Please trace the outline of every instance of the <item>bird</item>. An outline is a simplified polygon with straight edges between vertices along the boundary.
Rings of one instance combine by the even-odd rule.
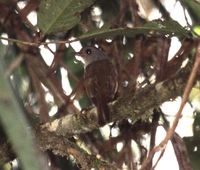
[[[84,67],[84,85],[86,92],[87,96],[91,99],[92,103],[96,106],[98,115],[98,121],[99,125],[104,125],[105,123],[110,121],[110,113],[108,105],[108,103],[114,100],[118,89],[118,75],[117,70],[113,63],[112,63],[110,58],[101,50],[93,46],[85,46],[87,47],[83,47],[80,51],[76,53],[76,55],[80,56],[82,63],[83,61]]]

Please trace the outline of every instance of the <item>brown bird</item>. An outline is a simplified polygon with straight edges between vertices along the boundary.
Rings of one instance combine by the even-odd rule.
[[[98,121],[100,125],[102,125],[110,120],[110,115],[109,110],[108,103],[114,100],[117,91],[118,85],[118,79],[117,74],[118,76],[116,69],[109,58],[100,50],[95,47],[89,46],[81,49],[77,54],[77,55],[81,57],[84,64],[85,71],[84,76],[84,85],[88,96],[92,101],[97,108],[98,116]]]

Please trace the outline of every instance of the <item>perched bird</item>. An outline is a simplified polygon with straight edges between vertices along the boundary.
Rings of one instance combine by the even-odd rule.
[[[80,56],[84,65],[85,72],[84,73],[84,85],[88,96],[92,101],[97,108],[98,116],[98,121],[100,125],[102,125],[110,120],[110,116],[109,112],[108,103],[109,102],[113,101],[117,91],[118,86],[118,82],[117,73],[116,69],[109,58],[101,50],[97,48],[92,46],[88,46],[81,49],[76,55]]]

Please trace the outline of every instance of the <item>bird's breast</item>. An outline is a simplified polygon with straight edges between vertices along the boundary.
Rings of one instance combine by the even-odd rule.
[[[93,97],[99,94],[103,97],[109,101],[110,101],[113,99],[117,89],[118,84],[117,80],[117,73],[115,68],[111,61],[108,59],[104,59],[106,60],[100,60],[92,63],[86,67],[85,72],[85,86],[87,93],[90,97]]]

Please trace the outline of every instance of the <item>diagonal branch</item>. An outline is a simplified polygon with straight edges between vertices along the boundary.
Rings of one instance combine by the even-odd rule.
[[[127,118],[131,118],[132,120],[136,120],[142,118],[148,117],[152,112],[151,112],[153,108],[160,106],[164,102],[173,99],[182,94],[190,72],[192,65],[193,64],[189,62],[186,66],[177,72],[174,76],[167,80],[163,82],[153,85],[147,86],[139,90],[135,94],[129,93],[125,93],[126,95],[120,98],[116,101],[110,104],[110,108],[111,120],[114,121],[121,120]],[[59,119],[54,120],[53,122],[42,125],[42,129],[45,130],[47,129],[48,131],[53,132],[57,135],[61,135],[69,137],[77,134],[84,133],[90,131],[99,127],[97,119],[97,115],[96,108],[90,110],[83,113],[79,113],[68,115]]]
[[[43,150],[51,150],[58,155],[63,156],[67,156],[67,154],[72,154],[80,164],[86,168],[91,167],[95,164],[91,164],[88,162],[96,162],[96,157],[89,155],[85,153],[73,143],[71,144],[65,137],[69,138],[76,134],[84,133],[90,131],[99,127],[97,121],[96,109],[94,108],[84,113],[80,113],[68,115],[62,118],[54,120],[53,122],[42,125],[37,129],[35,137],[39,144],[39,147]],[[127,118],[131,118],[134,120],[142,118],[147,117],[151,114],[151,110],[164,102],[174,98],[182,94],[185,85],[192,66],[192,63],[189,62],[185,68],[183,68],[176,74],[168,80],[164,82],[155,85],[147,86],[139,91],[135,94],[127,93],[127,95],[120,98],[116,101],[110,104],[111,119],[114,121],[121,120]],[[3,147],[0,143],[0,151],[1,155],[8,155],[1,149]],[[105,165],[99,159],[100,163],[99,167],[105,166],[112,166],[105,163]],[[0,157],[0,161],[4,161],[1,159],[4,156]],[[84,161],[87,164],[82,165]]]
[[[62,157],[71,155],[75,158],[76,162],[76,163],[81,165],[81,169],[86,170],[94,168],[95,169],[110,169],[117,170],[117,167],[113,164],[107,162],[97,158],[96,155],[91,155],[79,147],[74,143],[62,136],[53,135],[51,132],[45,131],[41,131],[39,128],[36,133],[36,137],[40,148],[41,149],[44,151],[50,150],[56,155],[62,156]]]
[[[184,92],[182,96],[182,101],[178,111],[174,120],[171,127],[169,128],[165,137],[161,143],[157,146],[153,148],[150,152],[148,157],[144,162],[141,168],[141,170],[145,169],[146,166],[150,160],[152,160],[154,153],[165,149],[166,145],[170,139],[171,139],[178,124],[180,117],[181,119],[182,111],[184,107],[187,102],[189,95],[194,84],[195,83],[199,68],[200,64],[200,43],[199,43],[197,48],[195,62],[190,74],[190,75],[187,81],[186,85],[184,89]]]

